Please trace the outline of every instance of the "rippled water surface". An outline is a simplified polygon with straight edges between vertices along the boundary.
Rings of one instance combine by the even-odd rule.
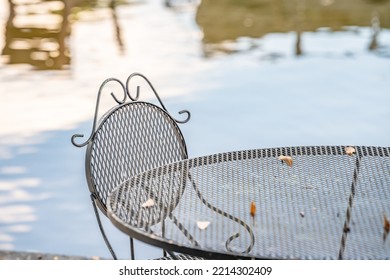
[[[141,72],[149,78],[174,116],[183,108],[192,112],[191,122],[181,126],[187,142],[190,157],[226,151],[265,147],[308,145],[390,145],[390,0],[291,0],[210,0],[196,1],[186,0],[164,1],[153,0],[125,1],[54,1],[0,0],[0,250],[24,250],[77,255],[111,257],[98,232],[84,176],[84,149],[75,148],[69,141],[73,133],[90,134],[97,92],[102,81],[110,76],[124,80],[133,72]],[[127,237],[114,228],[108,220],[104,222],[121,258],[128,258]],[[159,257],[160,251],[137,243],[137,258]],[[114,104],[107,90],[102,100],[101,113]],[[148,101],[155,102],[150,91],[140,91]]]

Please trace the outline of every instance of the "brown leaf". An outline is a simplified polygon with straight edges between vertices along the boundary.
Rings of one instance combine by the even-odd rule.
[[[288,156],[287,156],[282,155],[278,157],[278,159],[283,161],[284,162],[289,166],[291,167],[293,163],[293,161],[292,157]]]
[[[252,200],[250,208],[250,214],[252,217],[253,219],[256,213],[256,206],[254,202]]]
[[[352,156],[355,152],[355,148],[349,146],[345,148],[345,150],[346,154]]]
[[[390,231],[390,222],[386,215],[384,213],[384,227],[385,231],[388,231],[386,232]]]

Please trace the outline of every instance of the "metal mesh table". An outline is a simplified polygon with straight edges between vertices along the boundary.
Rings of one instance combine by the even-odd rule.
[[[211,258],[304,259],[390,259],[390,242],[388,238],[390,210],[390,147],[355,147],[335,146],[316,146],[261,149],[223,153],[180,161],[139,174],[118,186],[109,196],[107,204],[109,218],[121,230],[133,237],[164,249]]]

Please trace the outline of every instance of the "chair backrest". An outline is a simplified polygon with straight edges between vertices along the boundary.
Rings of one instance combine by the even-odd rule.
[[[184,138],[175,120],[163,109],[153,104],[144,102],[129,102],[117,106],[103,116],[91,140],[88,145],[86,155],[86,173],[88,185],[91,192],[96,196],[99,207],[106,216],[106,203],[108,195],[117,186],[133,176],[147,170],[169,163],[184,159],[188,157]]]

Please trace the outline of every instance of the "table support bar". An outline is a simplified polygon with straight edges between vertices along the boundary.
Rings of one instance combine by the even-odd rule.
[[[340,260],[344,258],[344,253],[346,245],[348,235],[350,231],[350,223],[352,212],[353,203],[356,191],[356,186],[360,169],[361,156],[357,155],[355,167],[353,175],[353,178],[351,186],[351,190],[348,203],[348,207],[347,207],[345,223],[344,222],[343,230],[340,247],[338,258]]]

